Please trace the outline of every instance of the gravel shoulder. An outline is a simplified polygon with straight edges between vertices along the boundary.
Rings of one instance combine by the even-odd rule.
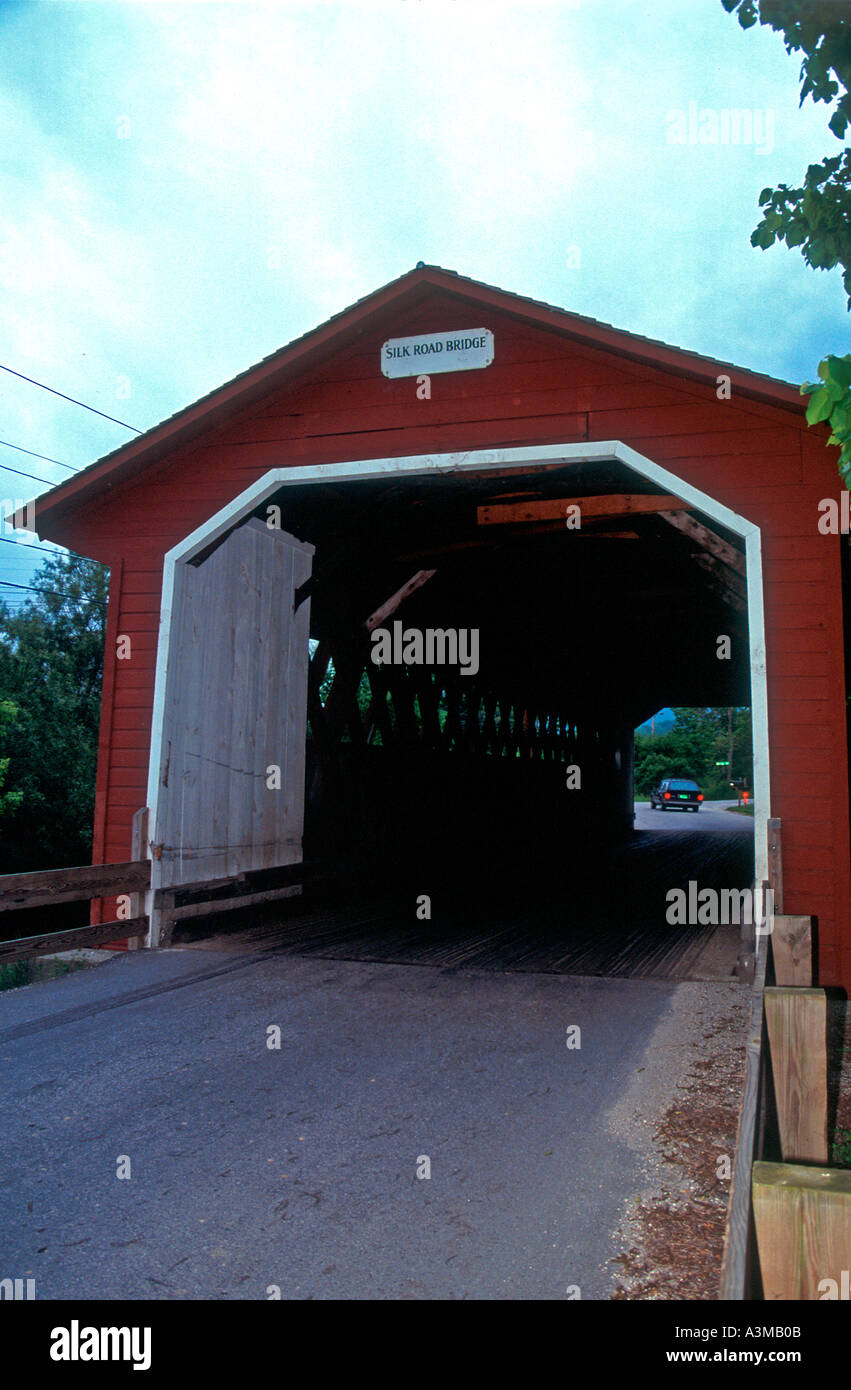
[[[697,981],[680,985],[636,1069],[631,1085],[607,1116],[610,1133],[636,1153],[644,1184],[626,1203],[614,1239],[618,1249],[610,1297],[619,1300],[717,1300],[723,1241],[744,1071],[745,1045],[750,1009],[750,991],[737,981]]]

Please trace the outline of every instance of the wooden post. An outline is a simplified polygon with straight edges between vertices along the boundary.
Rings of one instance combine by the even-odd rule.
[[[174,926],[173,912],[175,904],[175,890],[160,890],[157,896],[158,900],[152,910],[151,920],[156,922],[157,938],[152,944],[164,949],[171,945]]]
[[[827,1124],[827,1082],[826,995],[823,989],[771,987],[765,990],[765,1008],[783,1160],[787,1162],[826,1164],[828,1159]]]
[[[781,836],[781,820],[777,818],[769,818],[767,823],[768,827],[768,860],[769,882],[770,886],[773,891],[773,906],[776,913],[783,913],[782,847]]]
[[[148,829],[149,811],[146,806],[134,813],[132,824],[131,849],[131,859],[139,861],[149,859],[148,841]],[[137,918],[145,916],[145,893],[135,892],[131,894],[130,917]],[[128,951],[137,949],[143,944],[139,935],[128,938],[127,944]]]
[[[786,915],[780,914],[773,917],[771,923],[771,937],[776,986],[787,986],[811,987],[813,983],[813,957],[812,918],[808,916]]]
[[[851,1171],[811,1169],[803,1166],[756,1162],[753,1173],[753,1200],[758,1252],[765,1300],[816,1300],[848,1296],[849,1268],[851,1264]]]

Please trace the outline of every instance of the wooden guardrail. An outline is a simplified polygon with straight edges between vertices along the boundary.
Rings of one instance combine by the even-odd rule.
[[[300,862],[289,865],[245,871],[237,875],[158,889],[154,892],[153,901],[159,920],[160,946],[169,946],[175,923],[183,920],[271,902],[300,893],[303,887],[320,882],[327,877],[327,872],[320,865]]]
[[[769,820],[769,870],[775,910],[770,920],[766,952],[758,951],[745,1083],[726,1237],[721,1288],[722,1299],[811,1300],[847,1296],[851,1258],[851,1172],[829,1168],[828,1105],[827,994],[814,983],[815,942],[812,918],[783,914],[781,824]],[[780,1161],[767,1161],[765,1154],[766,1124],[769,1110]]]
[[[21,909],[34,910],[49,905],[101,897],[145,892],[150,884],[150,860],[137,860],[119,864],[81,866],[11,875],[0,876],[0,913]],[[39,955],[126,938],[137,937],[147,931],[148,919],[140,914],[122,919],[71,929],[0,941],[0,964],[16,961]]]

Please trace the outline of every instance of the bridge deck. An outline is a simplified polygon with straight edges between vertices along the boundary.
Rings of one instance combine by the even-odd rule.
[[[684,978],[729,977],[735,964],[739,934],[738,926],[672,926],[666,921],[667,891],[696,879],[701,887],[749,887],[752,873],[752,840],[739,824],[727,831],[689,825],[638,831],[629,845],[604,869],[581,871],[567,864],[562,876],[542,875],[534,864],[526,875],[515,872],[459,884],[448,877],[432,888],[430,920],[420,921],[415,916],[417,894],[431,886],[422,882],[405,892],[347,895],[343,891],[303,906],[295,901],[207,920],[203,929],[184,925],[175,933],[175,945],[237,950],[258,950],[324,958],[495,970],[633,977]]]

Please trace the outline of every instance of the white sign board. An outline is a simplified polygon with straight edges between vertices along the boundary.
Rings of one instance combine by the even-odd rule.
[[[494,360],[494,335],[489,329],[479,328],[392,339],[385,342],[381,350],[381,371],[387,378],[396,378],[426,374],[477,369],[489,366]]]

